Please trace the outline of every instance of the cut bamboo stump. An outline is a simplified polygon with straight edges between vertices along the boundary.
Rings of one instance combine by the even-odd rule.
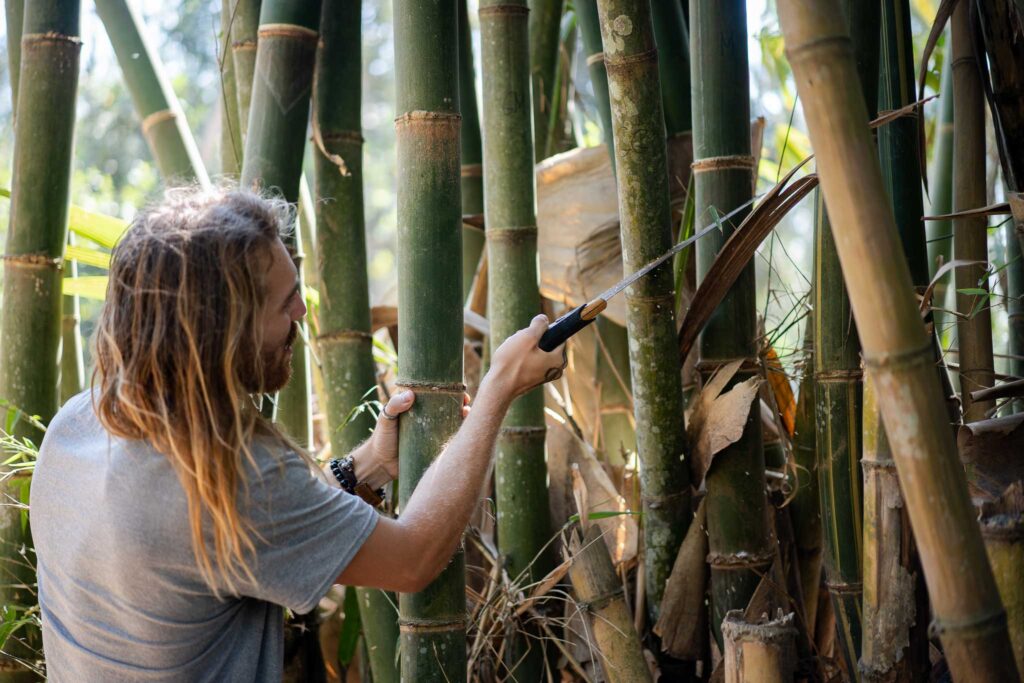
[[[795,614],[778,615],[775,619],[761,618],[756,624],[746,621],[742,610],[732,610],[726,614],[721,626],[724,640],[724,654],[723,659],[725,683],[791,683],[794,679],[797,663]]]
[[[580,607],[587,611],[590,630],[586,638],[594,643],[599,654],[606,681],[610,683],[641,683],[652,679],[643,654],[630,611],[625,602],[622,583],[616,574],[603,539],[600,527],[592,523],[581,539],[578,530],[574,530],[570,539],[569,552],[572,562],[569,574]]]

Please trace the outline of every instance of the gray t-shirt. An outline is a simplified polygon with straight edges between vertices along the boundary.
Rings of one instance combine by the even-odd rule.
[[[71,399],[54,418],[43,440],[31,490],[30,517],[36,552],[44,647],[50,681],[84,683],[95,681],[280,681],[283,667],[283,606],[302,614],[313,609],[373,530],[378,516],[368,504],[314,477],[297,454],[255,447],[256,469],[250,471],[248,501],[239,496],[240,511],[255,524],[257,553],[251,568],[256,581],[246,582],[237,593],[218,599],[203,581],[194,558],[184,492],[167,459],[144,442],[113,438],[101,427],[87,391]]]

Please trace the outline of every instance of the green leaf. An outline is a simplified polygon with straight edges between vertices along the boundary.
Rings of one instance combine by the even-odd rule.
[[[597,520],[620,516],[629,515],[642,516],[642,512],[629,510],[625,511],[601,511],[592,513],[588,515],[588,520]],[[580,522],[580,516],[578,513],[573,515],[569,519],[570,522]]]
[[[956,290],[959,293],[967,295],[986,296],[986,297],[990,295],[990,293],[987,289],[979,288],[960,288]]]
[[[343,607],[344,617],[339,637],[337,655],[339,661],[343,667],[348,667],[354,659],[361,630],[361,622],[358,607],[358,602],[355,588],[349,586],[345,588],[345,595]]]
[[[128,222],[113,217],[72,206],[70,211],[69,224],[69,229],[77,234],[90,240],[104,247],[111,249],[116,245],[128,227]]]
[[[107,276],[81,276],[77,277],[64,279],[63,284],[63,291],[64,295],[76,295],[83,298],[101,301],[105,300],[108,280]]]
[[[79,263],[109,270],[111,257],[110,253],[77,245],[67,245],[65,252],[65,258],[69,260],[73,260]]]

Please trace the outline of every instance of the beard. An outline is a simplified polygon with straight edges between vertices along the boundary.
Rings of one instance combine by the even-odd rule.
[[[259,372],[253,373],[245,373],[248,379],[246,389],[251,393],[270,393],[277,392],[285,386],[290,379],[292,371],[291,363],[293,352],[293,345],[298,333],[298,323],[293,323],[286,341],[278,348],[262,352],[259,357]],[[257,377],[262,378],[261,382],[256,380]]]

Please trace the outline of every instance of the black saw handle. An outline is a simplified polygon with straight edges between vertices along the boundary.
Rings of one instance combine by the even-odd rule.
[[[551,324],[540,340],[539,347],[546,352],[552,351],[565,342],[571,337],[596,320],[596,315],[588,319],[584,319],[581,314],[588,304],[583,304],[564,314]]]

